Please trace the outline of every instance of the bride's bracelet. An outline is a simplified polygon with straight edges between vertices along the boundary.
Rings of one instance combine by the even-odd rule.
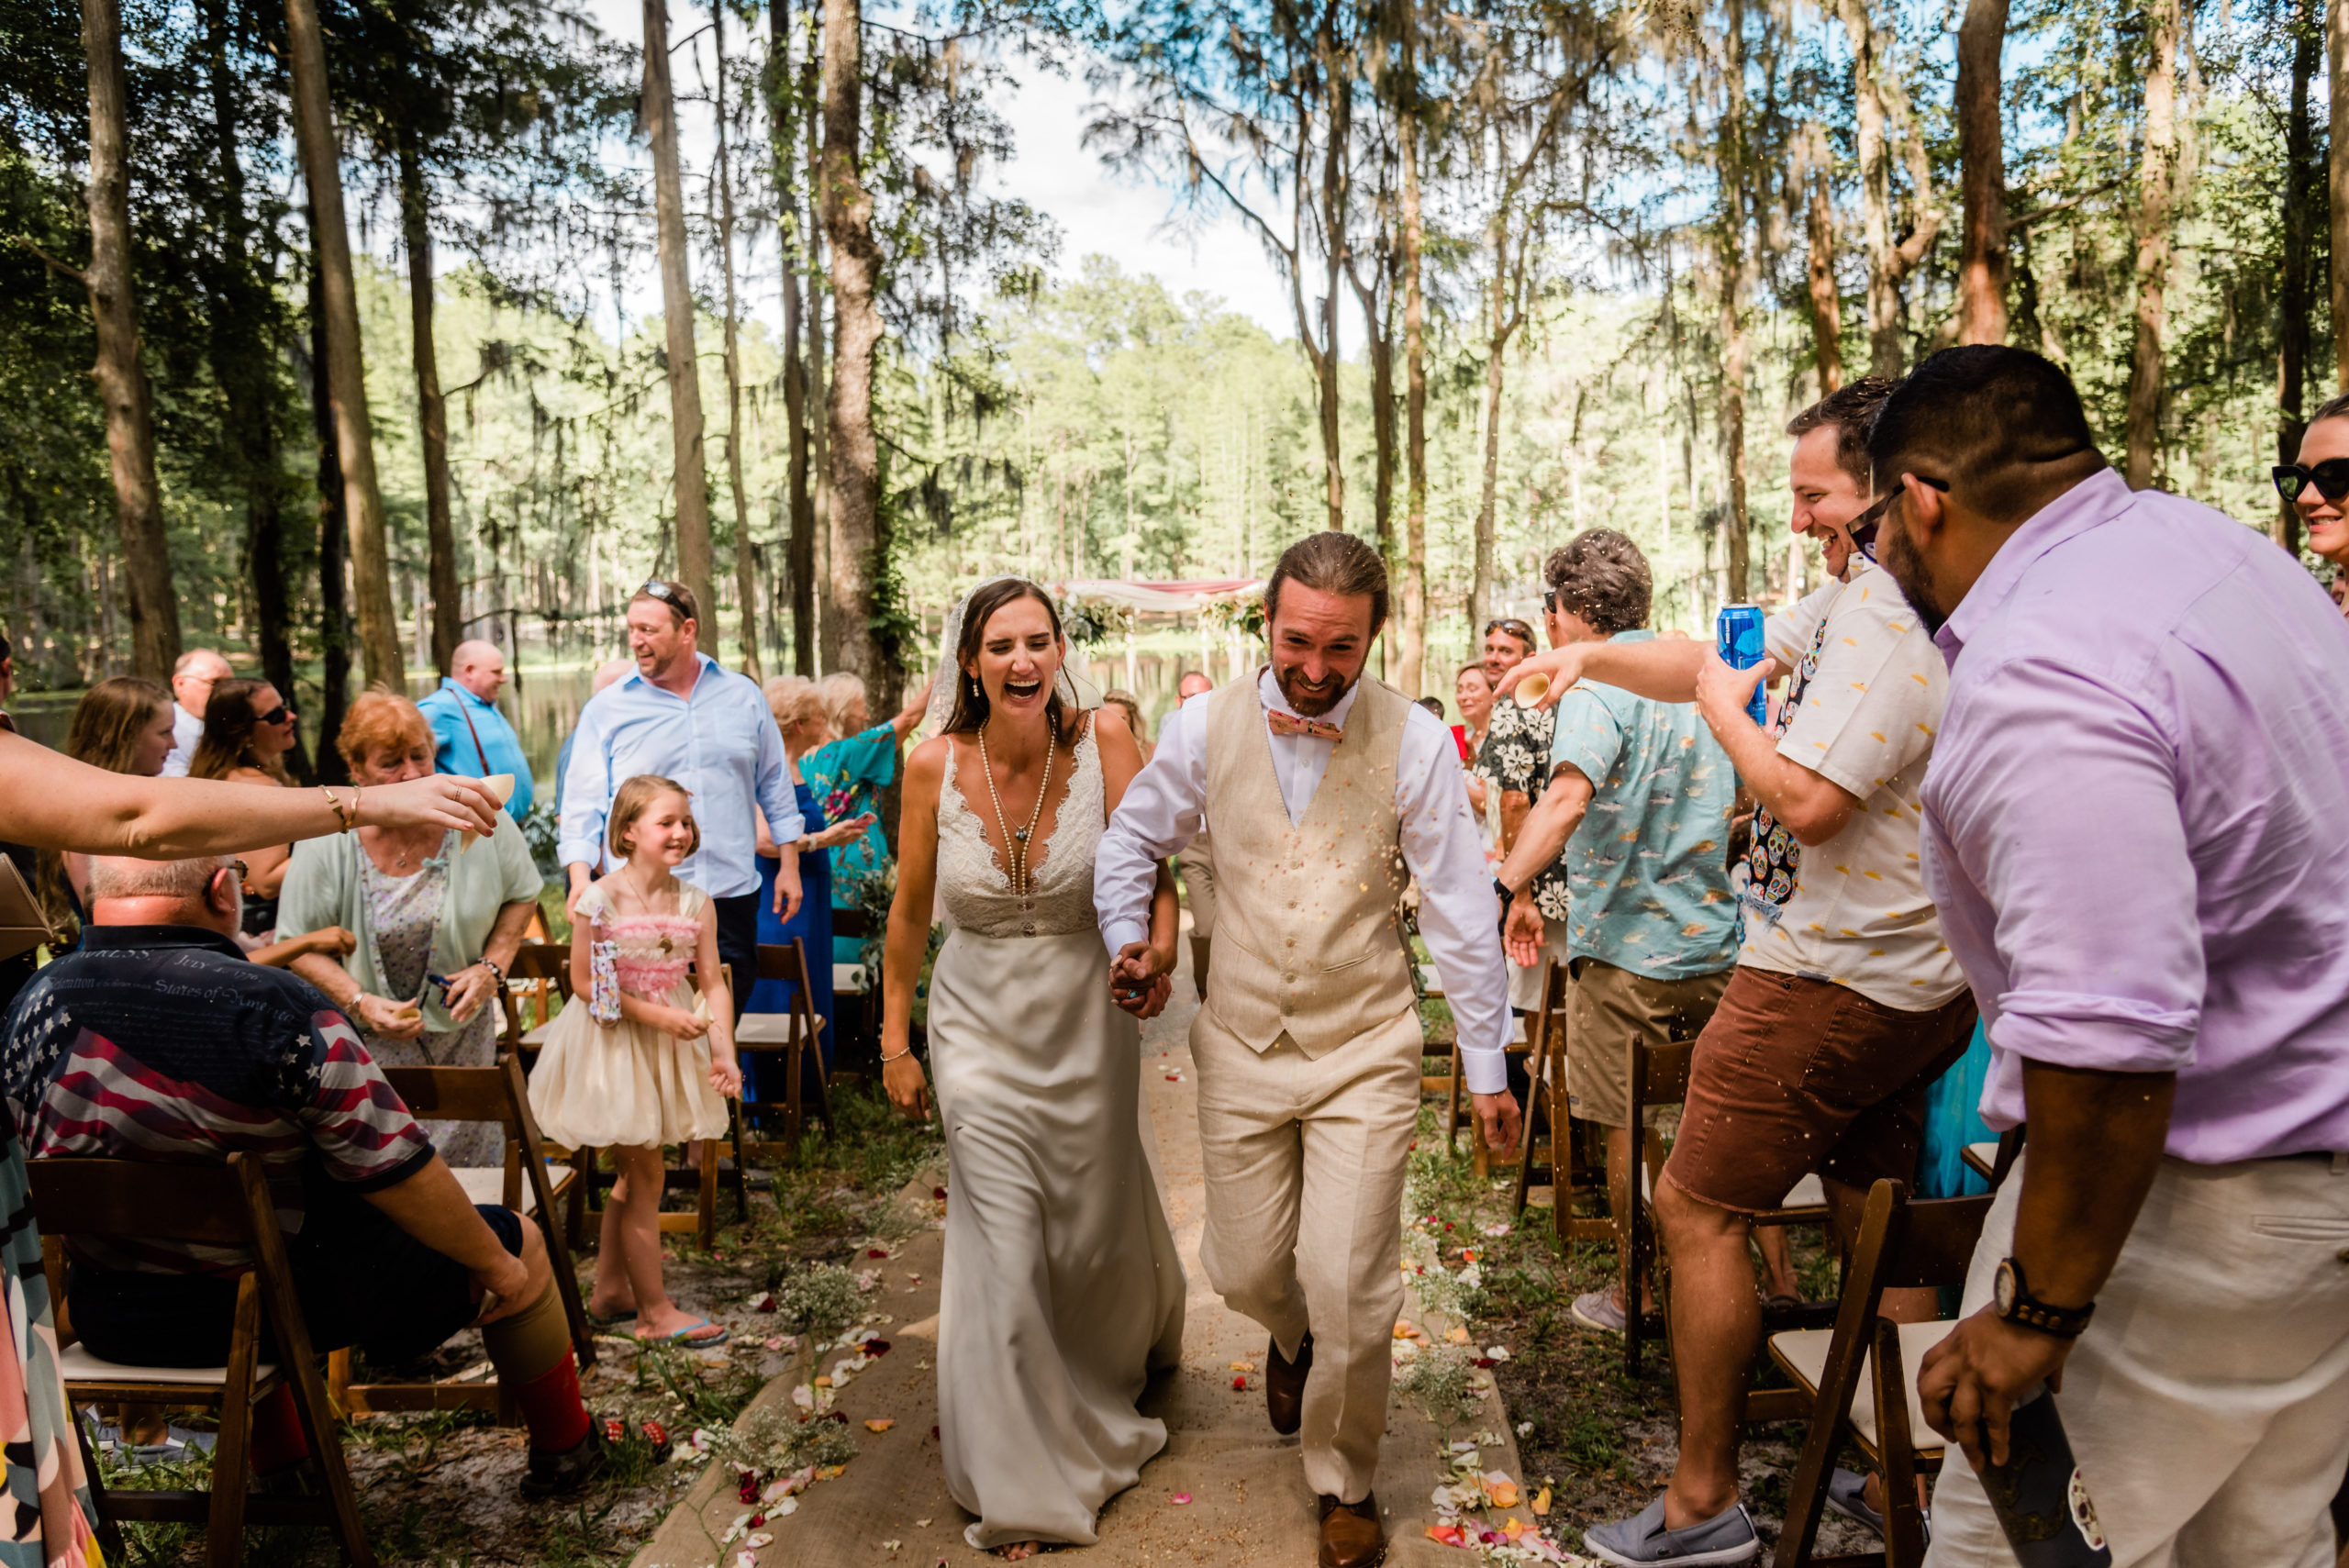
[[[893,1055],[885,1053],[879,1059],[881,1064],[885,1065],[895,1061],[906,1058],[912,1054],[912,1050],[909,1043],[906,1048]]]

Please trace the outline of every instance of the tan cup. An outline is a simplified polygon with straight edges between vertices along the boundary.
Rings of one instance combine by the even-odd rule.
[[[1551,683],[1546,674],[1536,673],[1524,677],[1514,688],[1511,695],[1519,706],[1529,709],[1538,706],[1550,689]]]

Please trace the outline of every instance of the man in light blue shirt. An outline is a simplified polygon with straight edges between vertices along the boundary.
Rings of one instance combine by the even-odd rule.
[[[517,733],[495,704],[508,680],[505,657],[493,643],[472,639],[460,644],[451,656],[451,673],[438,689],[417,703],[433,732],[437,772],[479,779],[499,774],[511,774],[515,784],[505,808],[518,825],[529,817],[534,795],[533,776]]]
[[[1736,772],[1692,705],[1656,702],[1615,686],[1583,681],[1559,699],[1551,752],[1552,781],[1527,818],[1498,878],[1513,895],[1506,935],[1512,950],[1539,951],[1545,926],[1528,891],[1535,873],[1563,849],[1570,906],[1567,946],[1574,983],[1569,1026],[1568,1090],[1573,1115],[1605,1127],[1610,1201],[1619,1228],[1627,1223],[1631,1151],[1629,1069],[1631,1050],[1694,1040],[1719,1004],[1736,958],[1735,904],[1729,886],[1726,851],[1737,785]],[[1553,553],[1545,568],[1545,607],[1566,642],[1644,642],[1653,588],[1646,561],[1631,539],[1611,530],[1594,528]],[[1572,1315],[1590,1328],[1621,1330],[1628,1299],[1620,1286],[1578,1297]]]
[[[717,908],[720,956],[734,968],[737,1016],[748,997],[757,943],[756,811],[763,810],[774,842],[789,843],[803,828],[778,728],[756,684],[697,652],[697,610],[689,589],[656,579],[641,586],[628,606],[626,623],[636,670],[592,698],[582,710],[563,784],[557,854],[570,883],[565,912],[572,913],[595,872],[612,869],[605,844],[605,823],[619,784],[638,774],[666,776],[686,789],[700,836],[700,846],[674,873],[709,895]],[[796,856],[785,855],[776,880],[775,909],[787,921],[802,897]]]

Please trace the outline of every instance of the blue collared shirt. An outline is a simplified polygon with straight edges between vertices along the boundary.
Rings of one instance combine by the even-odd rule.
[[[478,779],[500,773],[511,773],[516,784],[505,808],[518,825],[529,817],[534,795],[534,778],[516,732],[494,704],[484,700],[451,677],[444,677],[440,688],[417,702],[433,732],[437,772]]]
[[[757,684],[697,653],[700,673],[688,697],[678,697],[635,671],[587,702],[574,732],[571,762],[562,780],[558,862],[605,865],[605,825],[617,788],[630,776],[647,773],[668,777],[686,789],[701,840],[699,850],[675,868],[675,874],[714,897],[735,896],[759,889],[754,806],[763,810],[774,840],[785,843],[802,835],[802,823],[778,730]]]

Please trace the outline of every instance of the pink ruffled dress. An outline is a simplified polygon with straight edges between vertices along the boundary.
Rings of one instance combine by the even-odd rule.
[[[547,1140],[569,1147],[636,1147],[672,1144],[722,1136],[729,1127],[726,1101],[710,1084],[711,1051],[708,1038],[685,1042],[626,1018],[607,1027],[594,1021],[584,995],[573,997],[551,1026],[529,1085],[531,1108]],[[618,982],[626,994],[691,1011],[700,1006],[686,971],[695,954],[707,894],[680,883],[680,907],[675,915],[618,915],[601,883],[582,895],[574,915],[574,940],[616,941]]]

